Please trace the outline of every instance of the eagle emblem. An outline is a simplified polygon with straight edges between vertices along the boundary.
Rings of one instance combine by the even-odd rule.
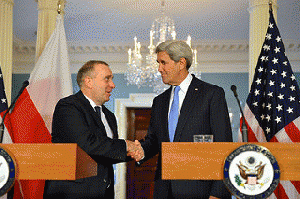
[[[238,166],[240,173],[240,175],[244,180],[245,178],[246,182],[245,184],[255,185],[256,184],[260,184],[256,181],[259,180],[263,176],[264,170],[266,164],[262,165],[262,164],[261,160],[260,162],[257,166],[251,167],[243,165],[241,161],[236,165]]]

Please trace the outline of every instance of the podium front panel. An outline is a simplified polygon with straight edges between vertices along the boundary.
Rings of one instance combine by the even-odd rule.
[[[97,175],[97,165],[95,161],[90,157],[79,147],[75,144],[0,144],[1,147],[10,152],[14,157],[16,161],[17,170],[16,171],[16,178],[22,180],[34,180],[38,179],[55,180],[75,180],[81,178],[95,176]]]
[[[164,142],[162,145],[162,179],[169,180],[223,180],[223,170],[226,157],[238,147],[248,143],[236,143],[222,142],[204,143],[182,142]],[[282,180],[291,180],[300,181],[300,143],[273,143],[269,142],[267,143],[250,143],[266,147],[273,155],[276,159],[279,165],[281,173],[280,178]]]

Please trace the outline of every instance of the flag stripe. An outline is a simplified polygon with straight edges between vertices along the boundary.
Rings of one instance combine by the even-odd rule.
[[[284,128],[287,133],[289,137],[292,141],[293,142],[299,142],[300,140],[300,132],[299,130],[294,123],[295,122],[292,122],[289,124]]]
[[[14,143],[51,143],[51,136],[40,114],[37,110],[32,101],[26,88],[18,99],[12,112],[12,113],[7,116],[8,117],[5,123],[10,132],[10,134]]]
[[[300,192],[300,181],[291,181],[291,182],[294,186],[299,194]],[[300,195],[298,195],[298,198],[300,198]]]
[[[292,141],[288,135],[285,130],[285,128],[284,128],[276,134],[270,141],[273,142],[292,142]]]
[[[288,195],[286,193],[284,188],[280,182],[279,184],[275,191],[274,192],[274,193],[277,198],[284,199],[288,199]]]
[[[280,181],[281,184],[285,191],[286,197],[287,195],[286,199],[287,198],[293,199],[300,198],[300,196],[297,190],[294,185],[296,185],[296,186],[300,184],[295,183],[297,184],[293,184],[292,181]]]

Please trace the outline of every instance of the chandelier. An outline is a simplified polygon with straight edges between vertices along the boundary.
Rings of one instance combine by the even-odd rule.
[[[134,38],[134,50],[128,49],[128,58],[127,69],[125,73],[125,79],[127,80],[127,84],[135,85],[139,88],[143,86],[148,86],[153,88],[153,92],[158,94],[166,90],[169,86],[164,84],[162,81],[160,72],[158,72],[158,68],[157,57],[154,51],[157,45],[167,40],[176,40],[176,35],[174,21],[169,17],[165,15],[164,0],[162,0],[162,4],[161,15],[155,19],[152,25],[150,32],[150,44],[148,47],[149,51],[144,60],[141,51],[141,46],[140,42],[137,42],[137,37]],[[201,78],[201,72],[198,72],[197,67],[198,66],[197,59],[197,50],[192,48],[193,56],[193,62],[189,70],[191,74],[192,72],[196,77]],[[187,43],[191,48],[191,38],[189,35],[187,39]],[[156,45],[153,44],[156,43]]]

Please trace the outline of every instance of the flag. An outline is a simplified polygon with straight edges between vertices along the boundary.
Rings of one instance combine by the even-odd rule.
[[[5,93],[5,89],[4,85],[3,76],[1,68],[0,69],[0,101],[1,99],[0,108],[1,118],[2,118],[5,112],[8,108],[6,95]]]
[[[0,107],[1,123],[3,120],[4,114],[5,114],[8,108],[8,105],[5,90],[2,71],[0,67]],[[3,138],[2,143],[6,144],[11,143],[12,143],[12,141],[9,134],[7,130],[8,129],[4,127]],[[1,199],[5,199],[7,198],[7,194],[6,194],[1,197],[0,197]],[[7,122],[7,119],[3,121]]]
[[[0,101],[1,99],[0,106],[1,122],[2,122],[3,117],[8,108],[7,100],[5,90],[2,71],[0,67]],[[2,143],[6,144],[7,143],[12,143],[11,137],[10,136],[7,130],[8,129],[4,127],[4,131]],[[4,121],[7,122],[7,119]]]
[[[56,26],[54,31],[46,45],[31,74],[29,80],[29,85],[22,93],[16,102],[14,109],[8,117],[10,123],[7,128],[14,143],[51,143],[51,127],[52,117],[55,106],[59,99],[72,94],[71,74],[70,73],[66,39],[62,16],[59,14],[56,20]],[[21,180],[21,182],[16,182],[14,188],[14,199],[24,198],[25,199],[42,199],[44,190],[45,180]]]
[[[248,129],[248,142],[300,142],[300,93],[299,88],[289,62],[285,54],[285,50],[283,42],[273,16],[272,10],[270,8],[270,15],[268,29],[256,67],[254,76],[250,91],[245,106],[244,113]],[[289,198],[293,199],[300,198],[300,183],[292,181],[280,181],[280,183],[270,198],[280,198],[282,199]]]

